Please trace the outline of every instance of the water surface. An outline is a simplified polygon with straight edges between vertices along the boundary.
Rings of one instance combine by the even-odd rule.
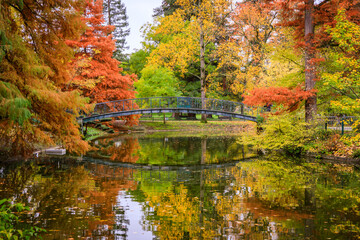
[[[41,159],[33,161],[0,166],[0,198],[11,198],[19,202],[23,202],[31,207],[28,222],[45,228],[47,232],[42,239],[254,239],[355,239],[359,237],[360,172],[354,166],[326,163],[318,163],[305,159],[293,159],[282,157],[254,158],[255,154],[249,148],[238,143],[236,138],[139,138],[128,137],[124,138],[99,140],[96,144],[102,149],[87,156],[75,159],[70,157]]]

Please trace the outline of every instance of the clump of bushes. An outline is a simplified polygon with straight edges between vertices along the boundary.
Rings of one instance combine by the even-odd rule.
[[[261,131],[257,131],[257,134],[245,136],[244,137],[243,141],[253,146],[258,149],[262,148],[269,150],[283,150],[286,154],[295,155],[300,155],[308,148],[308,144],[313,140],[314,130],[306,123],[296,114],[292,113],[293,114],[286,114],[279,116],[275,115],[268,118],[261,125]]]
[[[12,204],[10,199],[2,199],[0,202],[0,239],[8,240],[23,239],[31,239],[35,238],[38,239],[37,237],[40,232],[44,232],[45,230],[41,228],[27,224],[21,222],[20,216],[23,211],[29,211],[29,208],[19,203]]]

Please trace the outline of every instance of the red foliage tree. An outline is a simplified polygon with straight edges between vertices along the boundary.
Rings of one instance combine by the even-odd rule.
[[[288,96],[287,103],[292,103],[294,99],[305,100],[305,117],[306,121],[312,120],[317,110],[317,99],[314,93],[316,78],[316,65],[322,59],[317,56],[317,49],[326,46],[330,43],[331,39],[325,30],[329,26],[335,25],[335,16],[340,8],[345,9],[348,17],[354,22],[360,23],[359,1],[345,0],[329,1],[331,0],[323,0],[315,3],[315,0],[282,0],[278,1],[270,0],[266,0],[271,6],[274,5],[280,14],[280,25],[294,27],[295,29],[295,36],[298,41],[296,48],[300,48],[304,51],[305,67],[305,90],[310,94],[305,94],[306,98],[296,98],[297,94],[292,95],[288,95],[283,88],[273,89],[275,94],[283,92],[282,97]],[[258,89],[249,94],[255,94],[259,99],[265,96],[258,93],[265,92],[269,92],[271,89]],[[245,101],[249,104],[257,102],[266,102],[266,99],[256,101],[249,95],[245,97]]]
[[[71,88],[77,88],[81,89],[84,95],[90,98],[92,102],[96,103],[117,100],[135,98],[135,92],[133,88],[133,83],[136,79],[136,75],[121,75],[122,70],[119,66],[120,62],[112,57],[115,50],[115,42],[112,38],[111,32],[114,30],[114,26],[103,26],[104,20],[102,10],[102,0],[87,0],[83,20],[88,26],[85,32],[78,41],[67,41],[68,45],[76,48],[75,60],[71,62],[75,72],[72,83],[70,85]],[[134,116],[126,117],[129,124],[134,124],[138,118]]]
[[[257,88],[249,92],[249,95],[244,96],[245,100],[243,102],[248,105],[255,106],[268,106],[269,104],[273,104],[280,105],[284,107],[283,111],[293,111],[297,109],[299,105],[302,101],[307,99],[315,94],[314,90],[312,91],[305,91],[298,87],[294,89],[290,89],[283,87],[270,87],[266,88]]]

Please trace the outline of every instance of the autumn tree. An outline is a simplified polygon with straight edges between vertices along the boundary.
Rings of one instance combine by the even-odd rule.
[[[334,109],[338,112],[353,115],[358,115],[360,110],[360,60],[359,56],[360,52],[360,26],[346,19],[345,10],[341,10],[335,19],[336,21],[336,25],[328,30],[334,42],[338,44],[338,49],[333,50],[331,53],[331,68],[326,72],[322,74],[322,79],[327,90],[332,95],[331,106]]]
[[[30,154],[34,148],[34,144],[42,143],[49,144],[59,144],[65,146],[69,151],[83,153],[88,147],[87,143],[82,140],[76,120],[77,113],[81,110],[88,111],[85,99],[81,97],[77,91],[62,92],[60,87],[70,81],[70,77],[66,63],[72,58],[71,49],[65,43],[65,39],[73,39],[78,37],[83,27],[78,11],[82,10],[82,3],[78,1],[63,1],[57,0],[51,1],[21,0],[9,1],[0,1],[0,29],[1,41],[0,52],[2,57],[0,67],[0,145],[1,151],[5,151],[11,154]]]
[[[206,83],[210,76],[207,73],[207,67],[212,64],[210,48],[214,48],[215,44],[219,37],[224,34],[224,28],[220,27],[226,20],[230,10],[230,1],[226,0],[220,0],[212,1],[210,0],[202,1],[178,0],[174,3],[180,7],[174,13],[160,19],[159,25],[153,28],[153,35],[157,35],[162,41],[151,53],[149,58],[148,65],[157,64],[179,72],[182,74],[190,73],[189,68],[190,64],[196,61],[199,63],[199,74],[194,74],[200,81],[201,88],[200,89],[203,107],[205,109]],[[202,121],[206,121],[206,115],[202,114]]]
[[[274,7],[264,1],[246,1],[236,3],[236,8],[230,13],[231,23],[228,28],[230,32],[229,37],[223,41],[219,48],[219,63],[218,68],[223,70],[219,71],[226,79],[227,83],[223,83],[230,85],[233,93],[241,96],[245,89],[250,90],[261,83],[264,73],[268,67],[267,61],[269,57],[270,45],[274,40],[274,36],[279,35],[279,31],[276,25],[278,12],[274,11]]]
[[[115,40],[116,50],[114,53],[115,58],[120,61],[125,59],[124,51],[129,48],[126,44],[126,37],[129,36],[130,32],[127,13],[125,4],[120,0],[103,0],[103,8],[105,23],[106,25],[110,25],[115,27],[112,33],[113,35],[113,39]]]
[[[344,8],[347,16],[357,22],[359,21],[358,17],[359,11],[357,5],[349,1],[344,0],[336,3],[326,0],[315,3],[313,0],[301,1],[293,1],[280,1],[276,2],[270,1],[268,2],[274,4],[279,12],[279,24],[285,27],[290,27],[295,29],[294,35],[297,42],[295,48],[303,52],[305,80],[304,89],[309,92],[314,92],[316,80],[318,79],[317,74],[317,68],[318,64],[322,59],[319,50],[324,47],[329,46],[331,38],[326,31],[327,26],[334,26],[334,18],[340,6]],[[316,93],[308,97],[305,101],[305,120],[308,121],[312,120],[317,110],[317,98]]]
[[[66,41],[68,45],[76,49],[75,60],[71,62],[71,66],[76,69],[78,66],[79,61],[85,61],[86,65],[82,66],[79,72],[76,73],[71,83],[71,88],[81,89],[86,97],[90,98],[92,102],[97,103],[132,98],[136,97],[133,88],[133,83],[136,78],[136,75],[122,75],[121,72],[123,70],[118,67],[119,63],[116,59],[112,58],[113,53],[115,49],[115,42],[112,38],[111,33],[114,27],[107,25],[103,25],[104,21],[102,11],[102,1],[94,1],[90,0],[86,2],[86,9],[82,20],[89,26],[79,40]],[[125,118],[129,120],[129,124],[133,124],[138,117],[130,116]]]

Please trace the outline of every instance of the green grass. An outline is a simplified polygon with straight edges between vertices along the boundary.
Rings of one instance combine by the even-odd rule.
[[[100,136],[107,134],[107,133],[101,130],[95,128],[89,127],[87,129],[87,134],[85,135],[85,139],[86,141],[90,141]]]
[[[210,121],[207,123],[202,123],[199,121],[186,121],[180,120],[182,121],[167,121],[165,125],[162,121],[153,121],[151,122],[141,121],[140,124],[149,130],[181,130],[185,131],[187,130],[191,131],[194,130],[198,130],[202,131],[204,130],[208,131],[217,130],[225,130],[226,128],[233,127],[240,127],[253,124],[251,122],[239,121]]]
[[[256,123],[254,123],[247,121],[236,120],[228,121],[209,120],[208,123],[201,123],[200,120],[178,120],[166,121],[165,125],[161,119],[155,121],[148,121],[141,119],[139,126],[135,126],[128,129],[134,133],[138,131],[143,132],[152,136],[161,135],[163,131],[165,131],[176,136],[213,136],[232,135],[237,134],[241,131],[242,127],[251,126]],[[108,134],[106,131],[91,127],[87,127],[87,134],[85,137],[85,141],[90,141],[98,137]]]

